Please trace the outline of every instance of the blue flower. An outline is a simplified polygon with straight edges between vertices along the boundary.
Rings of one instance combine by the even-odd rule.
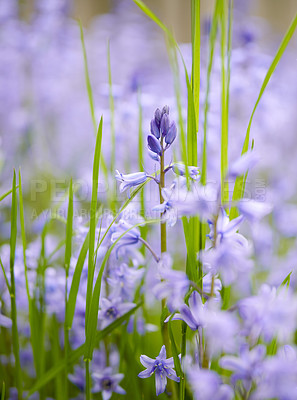
[[[102,298],[100,306],[101,306],[100,310],[98,314],[98,318],[101,324],[101,329],[103,329],[115,320],[132,309],[135,305],[134,303],[126,302],[122,302],[124,301],[120,298],[115,298],[110,300],[106,298]]]
[[[246,390],[249,391],[251,387],[253,381],[257,379],[261,373],[262,369],[262,364],[264,357],[266,353],[266,349],[264,345],[259,345],[254,348],[250,351],[248,344],[243,344],[240,348],[239,353],[239,357],[235,356],[223,356],[220,361],[220,367],[234,372],[231,378],[231,382],[235,385],[237,381],[241,380]]]
[[[203,326],[203,311],[204,306],[202,302],[200,294],[195,290],[191,295],[189,299],[189,306],[183,304],[180,308],[180,313],[174,314],[173,320],[182,320],[194,331],[198,330],[198,328]]]
[[[95,381],[94,389],[91,391],[95,392],[102,392],[102,396],[103,400],[109,400],[113,393],[126,394],[125,390],[120,386],[119,387],[119,383],[123,378],[125,374],[117,373],[113,373],[112,369],[111,367],[107,367],[100,373],[97,372],[92,374],[92,376]]]
[[[172,167],[172,169],[176,175],[185,176],[186,174],[186,168],[184,164],[182,163],[174,163]],[[191,179],[196,180],[200,177],[200,172],[198,167],[192,166],[188,166],[188,173]]]
[[[147,138],[148,146],[150,150],[154,153],[155,153],[160,156],[162,155],[162,151],[163,151],[159,140],[154,136],[149,134]]]
[[[134,186],[137,186],[145,182],[147,178],[147,174],[144,172],[139,172],[128,174],[123,174],[116,170],[116,174],[115,178],[120,182],[121,182],[120,187],[120,191],[121,193],[128,189],[129,189]]]
[[[196,399],[203,400],[229,400],[233,399],[233,391],[230,386],[224,384],[219,376],[216,372],[210,370],[202,369],[197,366],[195,366],[188,369],[187,373],[189,381],[192,388]]]
[[[155,373],[156,394],[157,396],[164,392],[167,384],[167,378],[179,382],[180,380],[173,368],[174,368],[174,362],[173,357],[166,359],[166,349],[164,345],[163,345],[158,356],[154,359],[151,358],[145,355],[141,355],[140,360],[141,364],[147,369],[137,375],[141,378],[148,378]]]

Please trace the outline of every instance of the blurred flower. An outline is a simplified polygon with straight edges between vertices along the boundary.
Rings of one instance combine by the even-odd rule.
[[[173,357],[166,359],[166,349],[164,345],[163,345],[158,356],[154,359],[150,358],[145,355],[141,355],[140,360],[142,364],[146,369],[137,375],[141,378],[148,378],[155,373],[156,394],[157,396],[164,392],[167,384],[167,378],[179,382],[180,380],[173,368],[174,368],[174,362]]]
[[[129,311],[134,307],[136,307],[134,303],[127,302],[123,302],[122,298],[115,298],[110,300],[106,298],[102,298],[100,302],[100,309],[98,315],[98,319],[102,329],[103,329],[115,320]]]
[[[261,202],[250,199],[246,200],[247,199],[242,199],[242,200],[238,202],[237,207],[240,213],[247,219],[252,222],[255,222],[259,220],[268,214],[272,211],[273,207],[272,205],[264,202]]]
[[[179,309],[180,313],[174,314],[173,320],[183,320],[193,331],[198,330],[199,327],[203,327],[204,324],[203,319],[204,306],[202,302],[200,294],[195,290],[191,295],[189,299],[189,305],[183,304]]]
[[[145,172],[139,172],[128,174],[123,174],[116,170],[116,174],[115,178],[120,182],[121,182],[120,187],[120,192],[124,192],[126,190],[131,188],[132,187],[137,186],[145,182],[147,178],[147,176]]]
[[[96,393],[101,391],[103,400],[109,400],[114,392],[123,395],[127,393],[120,385],[119,387],[119,382],[124,378],[124,374],[118,373],[113,373],[112,368],[108,367],[101,372],[96,372],[92,374],[93,380],[94,378],[95,383],[94,387],[92,391]]]
[[[194,393],[194,400],[229,400],[233,399],[233,391],[230,386],[224,384],[219,376],[216,372],[210,370],[202,369],[198,366],[192,366],[188,368],[187,373],[190,385]]]
[[[243,344],[240,348],[239,353],[239,357],[235,356],[223,356],[220,360],[220,366],[225,369],[233,371],[231,378],[231,382],[235,385],[237,381],[241,380],[247,393],[250,389],[253,381],[256,381],[260,377],[262,370],[262,364],[266,353],[266,349],[264,345],[259,345],[250,350],[248,344]]]

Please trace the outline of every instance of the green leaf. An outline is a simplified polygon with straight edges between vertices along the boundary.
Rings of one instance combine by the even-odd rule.
[[[84,264],[87,254],[89,246],[89,235],[88,233],[84,241],[78,257],[75,269],[73,276],[71,285],[69,295],[67,306],[67,319],[66,323],[67,325],[67,329],[71,329],[73,321],[75,311],[77,296],[79,288],[81,276]]]
[[[20,361],[19,348],[19,341],[17,319],[16,295],[15,284],[14,268],[17,234],[17,204],[16,181],[16,175],[15,170],[13,176],[12,194],[11,217],[11,223],[10,246],[10,276],[11,288],[10,292],[11,304],[12,334],[13,351],[15,359],[15,373],[16,385],[18,393],[18,398],[22,400],[22,373]]]
[[[297,14],[296,14],[282,41],[278,50],[267,72],[263,82],[256,102],[254,107],[249,121],[247,130],[242,150],[242,155],[247,152],[249,148],[250,136],[250,132],[253,119],[254,115],[259,103],[270,80],[280,60],[292,37],[296,29],[297,25]],[[234,202],[236,202],[242,198],[244,193],[245,185],[245,180],[242,176],[238,176],[236,180],[232,200]],[[232,207],[230,214],[231,219],[235,218],[238,214],[236,207]]]
[[[168,327],[169,335],[171,343],[171,348],[174,361],[174,365],[176,370],[177,376],[182,377],[183,377],[183,373],[181,367],[181,365],[179,357],[179,352],[177,348],[173,333],[171,323],[172,325],[172,319],[174,315],[173,313],[170,318],[168,322]]]
[[[93,95],[92,88],[90,80],[88,65],[87,55],[86,50],[82,25],[80,21],[79,20],[80,33],[80,37],[82,46],[84,62],[85,75],[85,79],[90,108],[93,125],[94,129],[94,134],[96,138],[97,136],[97,124],[95,116],[94,105]],[[101,155],[101,164],[103,171],[104,174],[107,179],[108,176],[108,172],[105,160],[103,155]]]
[[[12,193],[12,189],[9,190],[9,191],[4,194],[0,196],[0,202],[3,200]],[[18,186],[15,187],[18,188]]]
[[[66,277],[68,277],[68,275],[70,264],[72,248],[73,222],[73,192],[72,179],[70,180],[69,193],[68,211],[67,215],[66,234],[65,256],[65,263]]]
[[[282,287],[287,286],[288,289],[290,284],[291,275],[293,271],[291,271],[286,277],[283,281],[280,286]]]
[[[86,326],[87,326],[89,315],[91,298],[92,296],[93,284],[95,267],[94,262],[95,235],[96,225],[97,200],[98,190],[99,166],[101,151],[102,138],[103,118],[101,117],[97,134],[93,165],[92,195],[91,200],[90,217],[89,240],[89,247],[88,270],[87,288],[86,301]]]
[[[1,400],[5,400],[5,382],[3,382],[2,387]]]
[[[52,380],[66,368],[66,360],[62,360],[44,374],[30,389],[27,394],[26,400],[27,399],[47,384]],[[132,314],[143,304],[139,303],[138,305],[103,329],[102,331],[96,332],[95,343],[99,342],[109,335],[125,321],[129,319]],[[69,354],[68,365],[73,365],[84,355],[85,351],[85,343]]]

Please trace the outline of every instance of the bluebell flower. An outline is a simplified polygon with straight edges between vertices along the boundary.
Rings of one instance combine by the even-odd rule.
[[[297,397],[297,363],[296,350],[290,346],[287,345],[282,348],[280,348],[276,356],[266,358],[263,363],[261,378],[258,382],[257,387],[252,395],[253,400],[271,399],[288,400],[295,400]]]
[[[231,387],[223,383],[219,375],[215,372],[211,370],[206,369],[202,369],[198,366],[190,366],[187,370],[187,374],[190,385],[193,391],[195,400],[229,400],[233,399],[234,394]]]
[[[166,298],[167,300],[167,305],[170,312],[174,312],[183,304],[185,296],[189,288],[189,281],[186,274],[182,271],[173,270],[170,268],[159,268],[159,274],[162,280],[154,286],[152,290],[154,295],[160,300]]]
[[[98,315],[98,319],[101,326],[101,329],[103,329],[115,320],[132,309],[135,305],[134,303],[126,302],[122,302],[124,301],[120,298],[115,298],[110,300],[106,298],[102,298],[100,302],[100,309]]]
[[[203,327],[203,318],[204,306],[200,294],[195,290],[191,295],[189,299],[189,305],[183,304],[179,309],[180,313],[174,314],[173,320],[182,320],[194,331],[198,330],[199,327]]]
[[[231,379],[232,384],[235,385],[240,379],[244,387],[247,392],[250,390],[252,383],[257,381],[261,375],[262,369],[262,364],[266,353],[266,349],[264,345],[259,345],[255,347],[251,350],[249,350],[249,345],[246,343],[240,346],[239,357],[227,355],[222,357],[220,360],[220,366],[225,369],[229,370],[233,372]]]
[[[254,151],[249,151],[245,153],[231,164],[229,169],[228,176],[231,178],[235,178],[238,176],[243,175],[249,170],[253,167],[254,167],[258,160],[256,156]]]
[[[150,129],[151,133],[147,137],[148,147],[150,151],[158,156],[161,156],[163,152],[172,144],[175,139],[177,135],[177,128],[175,122],[170,122],[169,115],[169,106],[164,106],[162,110],[158,109],[155,112],[154,118],[151,121],[150,125]],[[164,139],[166,145],[164,149],[162,146],[163,140]],[[158,158],[155,156],[152,157],[158,161]]]
[[[203,318],[203,324],[205,337],[208,345],[208,349],[210,358],[215,357],[224,352],[234,353],[237,350],[239,342],[239,322],[236,315],[227,311],[220,310],[218,302],[211,299],[209,299],[204,307]]]
[[[216,222],[216,238],[217,242],[222,242],[226,238],[234,240],[238,242],[244,241],[244,239],[241,234],[240,236],[237,232],[241,223],[243,222],[243,216],[240,216],[230,221],[229,217],[223,207],[220,208],[219,215]],[[210,232],[207,236],[212,240],[215,240],[214,236],[215,228],[213,220],[209,219],[208,222],[210,228]]]
[[[180,380],[173,368],[174,368],[174,362],[173,357],[166,359],[166,349],[164,345],[163,345],[158,356],[154,359],[151,358],[145,355],[141,355],[140,360],[141,364],[147,369],[137,375],[141,378],[148,378],[155,373],[156,394],[157,396],[164,392],[167,384],[167,378],[179,382]]]
[[[238,202],[237,207],[239,211],[245,218],[251,222],[257,222],[272,211],[273,207],[271,204],[250,199],[242,199],[242,200]]]
[[[174,226],[177,220],[177,210],[174,206],[174,202],[175,192],[176,191],[165,188],[163,188],[162,191],[163,203],[160,204],[152,208],[152,211],[156,211],[161,213],[162,215],[162,220],[166,221],[166,222],[170,227]]]
[[[138,228],[134,228],[129,231],[120,239],[118,244],[117,247],[117,255],[119,250],[119,249],[124,246],[128,246],[133,245],[138,243],[140,238],[140,232]],[[124,220],[122,218],[117,225],[114,226],[113,231],[111,238],[111,243],[113,243],[117,240],[118,240],[121,235],[133,226],[131,225]]]
[[[184,164],[180,162],[179,163],[175,163],[172,165],[172,169],[176,175],[185,176],[186,174],[186,168]],[[198,180],[200,176],[200,171],[198,167],[192,166],[188,166],[188,173],[190,178],[194,180]]]
[[[274,337],[277,337],[280,343],[286,343],[292,339],[296,330],[297,318],[297,298],[291,291],[284,287],[277,291],[275,287],[271,287],[265,284],[261,286],[261,287],[258,295],[245,298],[238,302],[238,306],[239,314],[243,320],[244,324],[244,334],[250,337],[253,343],[257,341],[260,335],[268,344]]]
[[[234,234],[231,239],[226,239],[215,247],[203,252],[202,257],[204,268],[213,275],[219,274],[222,280],[224,285],[228,286],[243,277],[246,281],[246,275],[249,274],[253,267],[253,262],[250,258],[250,249],[247,243],[238,242],[234,240],[234,235],[235,235],[237,241],[239,237],[241,240],[246,239],[237,234]]]
[[[111,270],[111,275],[107,279],[108,284],[110,285],[112,289],[110,295],[111,297],[115,298],[120,297],[125,300],[131,300],[134,298],[134,294],[137,287],[137,285],[140,281],[143,275],[144,269],[135,269],[131,267],[124,263]]]
[[[154,136],[152,135],[148,135],[147,140],[149,149],[154,153],[155,153],[160,156],[161,156],[163,151],[161,145],[160,141]]]
[[[144,172],[139,172],[128,174],[123,174],[116,170],[116,174],[115,178],[120,182],[121,182],[120,187],[120,191],[121,193],[128,189],[132,187],[137,186],[143,183],[147,180],[147,174]]]
[[[94,387],[92,391],[95,393],[100,392],[102,393],[102,400],[109,400],[113,393],[121,394],[123,395],[127,393],[120,385],[119,387],[119,382],[124,378],[124,374],[120,373],[113,373],[112,368],[108,367],[101,372],[96,372],[92,374],[93,380],[94,378],[95,383]]]

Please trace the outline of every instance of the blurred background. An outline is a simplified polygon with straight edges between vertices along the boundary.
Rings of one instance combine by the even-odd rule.
[[[275,31],[276,33],[283,33],[286,29],[294,16],[296,12],[297,6],[296,0],[234,0],[235,7],[245,13],[247,17],[258,17],[267,21]],[[145,2],[161,19],[167,26],[171,26],[178,41],[185,42],[189,42],[190,38],[190,27],[189,25],[191,0],[146,0]],[[119,0],[73,0],[73,8],[72,12],[74,17],[81,19],[84,25],[88,25],[94,16],[110,12],[119,2]],[[24,18],[28,18],[37,0],[20,0],[21,11]],[[201,0],[201,15],[206,19],[210,16],[213,9],[214,0]],[[60,0],[49,0],[49,2],[56,2]]]

